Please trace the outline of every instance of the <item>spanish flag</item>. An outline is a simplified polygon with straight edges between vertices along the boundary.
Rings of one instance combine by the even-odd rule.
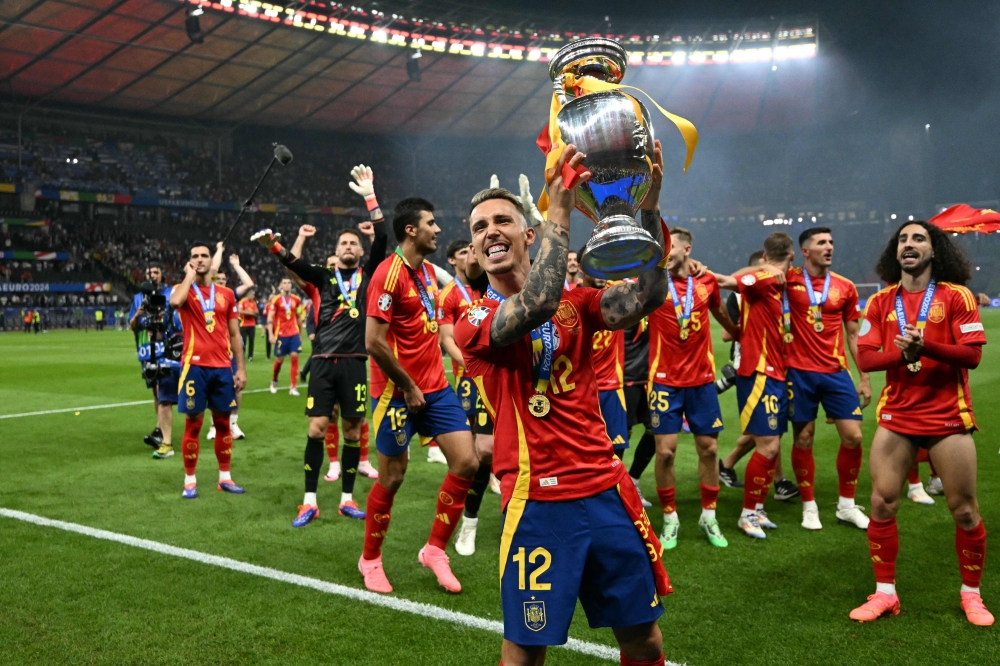
[[[930,219],[929,223],[935,225],[943,230],[962,234],[975,232],[982,233],[991,233],[1000,230],[1000,213],[990,209],[977,209],[965,204],[959,204],[950,207]]]

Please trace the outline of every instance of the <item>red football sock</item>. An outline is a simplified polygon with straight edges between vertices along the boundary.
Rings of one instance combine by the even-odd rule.
[[[925,462],[929,462],[930,460],[928,452],[926,448],[919,447],[917,453],[916,463]]]
[[[867,534],[872,562],[877,583],[895,583],[896,563],[899,548],[898,531],[896,519],[892,518],[884,521],[871,520]]]
[[[838,476],[839,493],[841,497],[853,499],[856,493],[858,478],[862,461],[863,452],[862,447],[847,447],[841,444],[838,454],[836,464]]]
[[[226,412],[212,412],[212,416],[213,424],[216,429],[216,436],[214,442],[214,447],[219,467],[219,471],[226,472],[230,471],[231,458],[232,454],[232,437],[230,427],[230,414]]]
[[[960,571],[963,585],[975,588],[979,588],[985,561],[987,535],[982,519],[979,524],[971,530],[966,530],[956,526],[956,536],[955,543],[960,567]]]
[[[473,479],[460,478],[449,471],[441,485],[436,508],[436,515],[427,544],[444,549],[454,531],[463,512],[468,491]]]
[[[390,520],[394,494],[389,492],[384,486],[376,482],[372,487],[367,497],[363,557],[369,561],[380,557],[382,544],[386,536]]]
[[[662,507],[663,513],[672,513],[676,511],[675,498],[676,486],[672,487],[664,488],[657,487],[657,493]]]
[[[325,434],[324,441],[324,445],[330,462],[337,462],[338,458],[339,430],[336,420],[331,419]]]
[[[913,467],[908,474],[907,480],[909,484],[913,485],[921,482],[919,474],[919,463],[915,463]]]
[[[717,506],[717,500],[720,490],[720,486],[708,486],[702,483],[700,485],[701,503],[702,509],[709,510],[715,510]]]
[[[279,358],[274,361],[273,368],[272,377],[272,381],[277,382],[279,375],[283,362],[283,358]]]
[[[625,656],[624,653],[620,653],[620,662],[621,666],[665,666],[665,659],[663,653],[657,658],[652,660],[644,660],[642,661],[632,660]]]
[[[793,445],[791,455],[792,464],[797,483],[800,489],[801,496],[803,501],[814,501],[815,466],[815,462],[812,450],[795,446]]]
[[[292,355],[290,368],[291,372],[291,388],[295,388],[297,386],[298,376],[298,355]]]
[[[361,453],[360,462],[364,462],[369,460],[369,446],[370,438],[369,421],[364,420],[361,427],[361,437],[360,441],[361,445]]]
[[[185,419],[184,434],[182,438],[182,449],[184,461],[185,474],[190,476],[195,474],[200,448],[199,438],[203,422],[203,413]]]
[[[756,509],[756,504],[764,502],[775,473],[775,467],[778,459],[770,460],[758,451],[754,451],[746,467],[744,483],[744,495],[743,508],[749,510]]]

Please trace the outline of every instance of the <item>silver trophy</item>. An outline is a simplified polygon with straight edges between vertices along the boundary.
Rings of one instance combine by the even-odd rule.
[[[618,279],[637,276],[660,263],[664,249],[649,233],[635,222],[636,215],[651,186],[654,144],[653,129],[646,107],[635,98],[620,91],[594,92],[586,95],[571,83],[586,75],[610,83],[621,83],[629,56],[617,41],[604,38],[585,38],[564,46],[552,58],[549,71],[562,107],[557,116],[557,123],[564,143],[574,145],[587,156],[583,163],[592,174],[591,179],[579,186],[576,207],[597,225],[579,261],[586,274],[605,279]]]

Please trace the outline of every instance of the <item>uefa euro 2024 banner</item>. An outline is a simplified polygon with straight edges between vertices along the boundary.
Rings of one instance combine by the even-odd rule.
[[[95,282],[79,283],[12,283],[0,282],[0,293],[39,293],[72,292],[98,293],[111,291],[111,283],[99,283]]]

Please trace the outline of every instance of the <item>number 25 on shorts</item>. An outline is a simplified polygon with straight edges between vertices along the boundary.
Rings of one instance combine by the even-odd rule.
[[[550,553],[546,549],[539,547],[533,550],[527,557],[527,562],[534,565],[539,558],[543,561],[532,572],[529,577],[530,590],[535,591],[545,591],[551,589],[551,584],[539,582],[540,576],[547,572],[551,565],[552,558]],[[518,587],[521,591],[525,589],[525,547],[520,547],[512,558],[518,565]]]

